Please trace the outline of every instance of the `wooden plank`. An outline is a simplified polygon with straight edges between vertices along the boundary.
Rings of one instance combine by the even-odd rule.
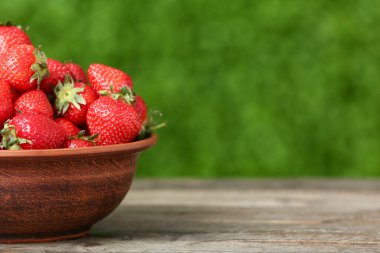
[[[233,179],[235,180],[227,179],[207,180],[207,181],[195,179],[161,179],[157,180],[145,179],[141,179],[134,185],[134,189],[187,189],[185,188],[192,189],[233,189],[237,190],[258,189],[260,190],[265,189],[298,189],[302,190],[309,189],[321,189],[325,190],[329,189],[333,190],[356,191],[376,190],[380,191],[380,181],[376,179],[357,180],[353,179],[333,179],[322,178],[318,179]]]
[[[380,181],[372,180],[235,180],[212,181],[191,180],[138,180],[120,207],[109,217],[95,226],[90,237],[77,240],[44,244],[12,245],[0,245],[0,252],[212,252],[380,252]]]

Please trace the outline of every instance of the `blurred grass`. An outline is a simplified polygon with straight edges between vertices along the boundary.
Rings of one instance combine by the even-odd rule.
[[[31,26],[29,33],[35,44],[42,44],[48,56],[61,60],[71,59],[87,68],[90,63],[99,62],[125,70],[133,77],[136,91],[148,101],[149,106],[163,110],[170,126],[160,132],[160,141],[154,149],[143,154],[139,162],[138,176],[189,176],[212,177],[239,176],[380,176],[380,32],[380,2],[369,0],[356,1],[304,0],[212,0],[76,1],[60,0],[40,2],[21,1],[1,1],[2,20],[12,20],[18,24]]]

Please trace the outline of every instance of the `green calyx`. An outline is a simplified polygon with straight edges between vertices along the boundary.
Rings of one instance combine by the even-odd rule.
[[[9,120],[5,122],[4,127],[0,132],[2,136],[2,141],[0,147],[4,149],[11,150],[20,150],[22,149],[20,145],[23,144],[27,143],[31,144],[33,143],[29,140],[22,138],[18,138],[16,134],[16,130],[14,125],[10,125]]]
[[[56,95],[56,97],[55,104],[59,114],[61,115],[65,114],[71,103],[76,109],[81,110],[80,105],[86,105],[86,102],[82,95],[78,94],[84,91],[84,87],[75,87],[74,82],[71,76],[66,76],[65,80],[63,84],[59,81],[58,85],[55,87],[54,91]]]
[[[69,139],[78,139],[87,141],[95,144],[97,141],[98,133],[95,134],[90,136],[85,136],[85,132],[86,131],[82,130],[77,134],[79,135],[69,137]]]
[[[159,111],[155,110],[149,112],[147,121],[143,124],[142,129],[141,129],[137,138],[139,140],[145,139],[145,138],[149,137],[152,133],[158,129],[162,128],[166,126],[167,126],[167,122],[163,120],[163,114]]]
[[[37,79],[37,83],[38,89],[41,82],[44,78],[48,77],[50,73],[49,72],[47,64],[47,58],[44,52],[41,51],[41,46],[39,46],[39,47],[35,49],[34,54],[36,58],[36,60],[34,64],[32,64],[31,69],[32,70],[34,71],[34,75],[30,78],[30,82],[32,82]]]
[[[110,92],[104,90],[99,92],[100,95],[105,96],[110,96],[115,100],[121,100],[126,102],[129,104],[134,105],[136,101],[135,95],[134,94],[132,90],[127,86],[123,86],[120,91],[121,92],[115,92],[114,90],[114,86],[112,85],[110,85]]]

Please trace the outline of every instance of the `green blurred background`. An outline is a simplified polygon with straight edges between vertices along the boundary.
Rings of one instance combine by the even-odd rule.
[[[366,0],[359,1],[301,0],[186,0],[70,1],[66,0],[42,1],[0,1],[1,18],[30,28],[29,33],[35,44],[42,44],[48,56],[60,60],[72,60],[87,68],[90,63],[99,62],[125,70],[134,79],[136,91],[148,101],[149,107],[163,110],[170,126],[160,131],[160,141],[155,148],[143,154],[139,162],[138,176],[254,177],[273,176],[342,176],[363,177],[380,175],[380,1]]]

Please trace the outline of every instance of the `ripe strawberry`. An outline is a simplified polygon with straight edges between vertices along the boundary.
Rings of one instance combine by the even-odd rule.
[[[66,134],[63,127],[51,119],[39,114],[20,114],[13,117],[10,121],[5,123],[3,130],[1,130],[2,140],[2,148],[13,150],[22,149],[46,149],[61,148],[66,140]]]
[[[120,92],[123,87],[127,87],[132,89],[133,85],[132,79],[128,75],[122,71],[102,64],[91,64],[88,69],[88,78],[91,85],[97,92],[104,91],[111,92],[111,84],[116,93]]]
[[[142,126],[138,115],[132,105],[119,100],[115,100],[109,97],[101,97],[89,106],[87,117],[87,124],[91,135],[98,133],[99,137],[97,144],[100,146],[107,145],[125,143],[132,141],[138,134]]]
[[[45,93],[39,90],[33,90],[22,94],[16,101],[14,106],[16,115],[17,114],[25,113],[30,114],[40,114],[44,115],[49,118],[52,119],[54,118],[54,114],[53,109]]]
[[[65,148],[74,148],[91,147],[96,146],[96,139],[98,135],[96,134],[92,136],[84,136],[85,132],[86,131],[80,131],[77,136],[75,136],[68,138],[65,143]]]
[[[78,82],[87,83],[87,78],[85,73],[81,66],[77,64],[73,63],[65,63],[64,65],[69,69],[70,73],[74,80]]]
[[[138,114],[140,119],[142,123],[146,122],[147,118],[147,107],[144,101],[141,96],[136,95],[135,97],[136,101],[134,106],[137,113]]]
[[[48,69],[50,73],[49,77],[48,77],[43,80],[42,81],[40,85],[41,90],[48,94],[52,94],[54,89],[58,83],[59,81],[64,82],[66,75],[70,75],[70,70],[62,63],[59,61],[49,58],[48,57],[47,62]]]
[[[55,119],[55,121],[62,126],[65,130],[68,137],[74,136],[78,135],[81,130],[74,124],[68,120],[64,118],[59,118]]]
[[[1,79],[9,83],[11,87],[18,91],[24,92],[30,90],[35,89],[40,82],[47,76],[50,74],[47,68],[46,57],[44,53],[38,48],[36,49],[31,45],[22,44],[24,45],[18,45],[13,47],[9,50],[1,55],[0,60],[0,79]]]
[[[94,143],[83,139],[74,139],[66,141],[64,147],[67,148],[71,149],[76,148],[90,147],[97,146]]]
[[[4,122],[12,117],[14,112],[12,101],[12,97],[11,90],[10,86],[5,82],[1,80],[0,81],[0,123],[1,127],[3,126]]]
[[[21,28],[17,26],[14,26],[9,22],[5,23],[4,25],[4,23],[0,24],[0,54],[5,52],[12,47],[16,45],[21,45],[23,44],[32,45],[32,44],[28,36]]]
[[[56,97],[55,106],[59,115],[65,118],[73,123],[77,125],[83,125],[86,121],[86,116],[88,108],[98,97],[98,93],[89,86],[83,83],[78,82],[74,82],[71,78],[68,78],[63,85],[60,81],[55,90]]]

